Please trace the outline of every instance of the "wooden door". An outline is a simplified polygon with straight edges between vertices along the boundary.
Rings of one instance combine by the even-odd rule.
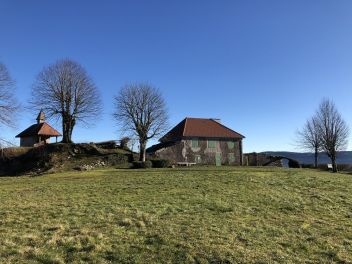
[[[215,160],[216,166],[221,166],[221,153],[216,153],[215,156]]]

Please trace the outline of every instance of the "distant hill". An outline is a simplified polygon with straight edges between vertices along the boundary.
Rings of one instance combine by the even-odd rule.
[[[314,164],[314,153],[303,153],[295,152],[275,151],[268,151],[264,152],[261,152],[269,155],[278,156],[282,156],[293,159],[298,161],[302,164]],[[352,164],[352,151],[342,151],[338,153],[337,158],[337,163],[340,164]],[[319,156],[319,161],[318,159],[319,164],[324,164],[331,163],[331,162],[328,156],[324,153],[320,153]]]

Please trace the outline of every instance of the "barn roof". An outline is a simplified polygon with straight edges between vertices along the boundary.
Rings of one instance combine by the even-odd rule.
[[[18,138],[22,137],[41,136],[53,136],[51,137],[57,136],[61,136],[61,135],[58,131],[53,128],[48,124],[44,122],[45,123],[34,124],[29,127],[16,136]]]
[[[240,138],[238,139],[244,138],[244,136],[233,130],[223,125],[214,119],[196,118],[186,118],[178,124],[165,135],[160,139],[160,142],[164,142],[184,137],[195,137],[216,138]]]

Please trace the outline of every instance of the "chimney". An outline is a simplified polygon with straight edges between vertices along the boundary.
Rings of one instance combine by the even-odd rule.
[[[44,123],[45,121],[45,115],[43,111],[44,110],[40,110],[39,114],[38,115],[36,121],[37,119],[37,124]]]

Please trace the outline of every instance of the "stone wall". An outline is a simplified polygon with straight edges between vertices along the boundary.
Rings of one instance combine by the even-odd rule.
[[[179,141],[174,145],[157,150],[154,154],[155,157],[172,160],[174,162],[188,162],[193,163],[215,165],[216,163],[216,154],[221,155],[221,165],[241,165],[241,157],[242,153],[240,140],[232,140],[233,144],[233,148],[231,148],[231,144],[229,144],[229,140],[215,140],[215,147],[208,147],[208,139],[198,139],[198,146],[196,147],[192,146],[192,139],[184,139]],[[233,157],[233,160],[230,159]]]
[[[252,152],[254,153],[247,153],[243,155],[243,165],[246,166],[269,166],[282,167],[287,166],[293,168],[299,168],[300,166],[299,162],[295,160],[282,156],[273,156],[262,153],[258,153]],[[285,166],[283,161],[286,161]]]
[[[35,137],[24,137],[20,139],[20,146],[23,147],[32,147],[36,142],[37,144],[37,141]]]
[[[175,163],[184,161],[183,153],[184,143],[181,141],[179,141],[175,143],[175,144],[168,147],[162,148],[156,151],[155,153],[151,154],[151,158],[156,158],[167,159]]]
[[[252,152],[254,153],[248,153],[244,154],[244,156],[243,165],[248,166],[262,166],[272,161],[269,155],[258,153]]]
[[[32,147],[36,145],[34,144],[37,144],[39,140],[39,138],[37,137],[23,137],[21,138],[20,139],[20,146],[23,147]],[[44,142],[45,140],[45,144],[49,144],[50,142],[50,138],[46,138],[48,139],[43,139],[42,142]]]

